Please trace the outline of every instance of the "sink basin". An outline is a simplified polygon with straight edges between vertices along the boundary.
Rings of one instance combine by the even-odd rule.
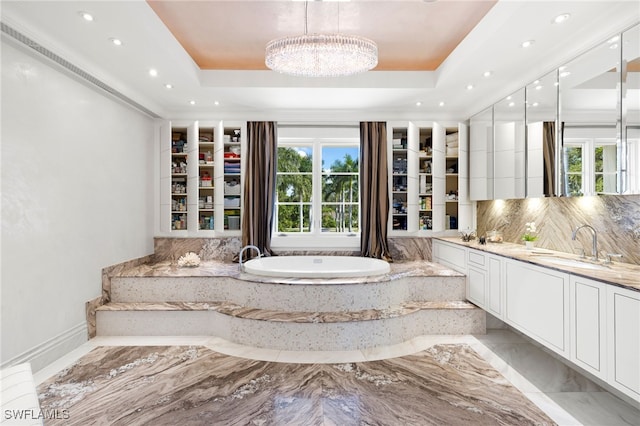
[[[605,270],[609,268],[605,265],[599,264],[589,263],[585,261],[571,259],[561,258],[546,256],[539,256],[541,257],[536,257],[536,259],[561,266],[595,270]]]

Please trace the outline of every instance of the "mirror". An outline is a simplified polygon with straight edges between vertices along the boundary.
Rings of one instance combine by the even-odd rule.
[[[624,135],[619,151],[622,164],[622,180],[621,184],[623,193],[636,194],[640,193],[640,24],[622,33],[622,56],[623,62],[621,67],[622,71],[621,79],[622,91],[622,119]]]
[[[493,186],[493,172],[494,168],[493,157],[493,108],[492,106],[473,116],[470,120],[469,172],[470,176],[469,183],[469,189],[470,199],[475,201],[482,200],[489,200],[494,199]]]
[[[619,105],[620,81],[620,37],[614,37],[586,52],[559,69],[560,132],[562,136],[562,168],[560,194],[570,196],[621,193],[621,160],[618,150],[618,143],[621,138],[621,118]]]
[[[523,88],[493,105],[494,106],[494,199],[512,199],[525,197],[525,169],[525,89]]]
[[[527,153],[527,179],[526,196],[531,198],[557,195],[555,172],[558,168],[556,152],[559,152],[559,139],[557,135],[558,95],[558,74],[556,70],[526,86]]]

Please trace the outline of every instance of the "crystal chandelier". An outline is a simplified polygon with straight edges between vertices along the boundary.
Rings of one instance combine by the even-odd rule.
[[[329,77],[346,76],[360,73],[371,70],[378,64],[378,53],[376,43],[366,38],[352,35],[334,34],[307,34],[307,5],[305,1],[305,35],[285,37],[270,41],[266,47],[265,65],[275,71],[295,76],[314,77]]]

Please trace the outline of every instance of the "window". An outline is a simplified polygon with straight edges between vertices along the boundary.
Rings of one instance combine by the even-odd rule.
[[[567,195],[572,196],[614,193],[618,193],[618,171],[617,148],[615,139],[609,138],[584,138],[565,138],[564,145],[565,188]]]
[[[360,222],[359,193],[359,129],[355,126],[331,126],[325,127],[286,126],[278,128],[278,151],[276,189],[276,207],[272,243],[273,247],[346,248],[359,248],[359,226]]]

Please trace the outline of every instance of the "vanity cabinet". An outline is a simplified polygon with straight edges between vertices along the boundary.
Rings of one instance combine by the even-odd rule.
[[[608,383],[640,402],[640,293],[614,286],[607,286],[607,315]]]
[[[504,320],[515,328],[532,337],[554,351],[568,358],[569,354],[569,325],[566,320],[569,312],[569,274],[529,264],[525,262],[506,260],[505,271],[505,307]]]
[[[571,361],[597,377],[606,380],[606,305],[607,287],[604,283],[577,276],[572,275],[570,279],[570,314],[569,318],[571,347]]]
[[[433,261],[467,275],[466,295],[468,300],[571,362],[636,401],[640,403],[640,292],[573,274],[564,272],[471,247],[465,244],[433,239]]]
[[[467,249],[462,246],[440,240],[436,240],[434,239],[432,243],[432,257],[434,262],[439,263],[463,274],[467,274]]]
[[[468,291],[467,298],[474,303],[499,319],[503,319],[502,299],[504,291],[503,262],[500,257],[485,253],[477,250],[469,249],[468,254],[468,272],[467,276],[468,284]]]

